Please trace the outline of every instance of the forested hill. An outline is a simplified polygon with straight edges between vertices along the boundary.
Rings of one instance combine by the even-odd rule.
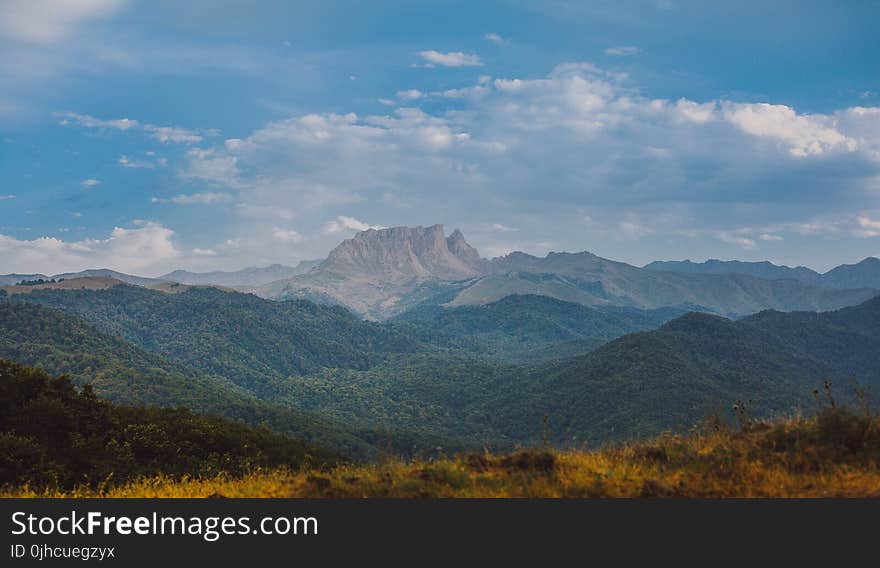
[[[362,321],[343,308],[316,304],[301,300],[277,302],[262,299],[252,295],[207,288],[194,288],[178,294],[169,294],[132,286],[121,285],[104,291],[73,290],[69,291],[42,290],[31,293],[25,300],[54,308],[79,317],[103,331],[120,337],[149,351],[196,369],[225,377],[250,390],[261,393],[289,375],[308,374],[325,367],[356,369],[367,369],[389,353],[414,352],[420,347],[415,340],[387,325]]]
[[[547,358],[560,358],[570,354],[582,354],[627,333],[655,329],[667,321],[686,313],[684,309],[674,308],[644,310],[633,308],[592,308],[546,296],[530,295],[511,295],[491,304],[451,307],[427,305],[412,309],[390,320],[395,323],[416,326],[418,338],[428,342],[444,343],[448,338],[471,339],[473,344],[464,344],[463,347],[481,346],[496,358],[506,361],[524,362]]]
[[[348,427],[307,412],[261,400],[245,389],[222,377],[203,373],[144,350],[117,337],[107,334],[76,318],[55,310],[29,303],[0,301],[0,357],[22,364],[39,367],[52,374],[67,374],[79,385],[90,383],[99,397],[126,404],[188,408],[197,412],[229,417],[253,425],[266,425],[275,430],[352,457],[371,458],[378,454],[373,433],[361,434]]]
[[[880,297],[856,306],[826,313],[799,312],[787,313],[767,311],[738,322],[694,312],[671,321],[656,330],[623,336],[588,354],[539,369],[518,387],[517,392],[497,401],[497,421],[512,424],[518,415],[521,424],[532,425],[532,438],[538,435],[537,425],[542,413],[550,415],[555,422],[554,438],[561,440],[587,436],[594,441],[656,433],[665,428],[681,428],[693,424],[721,403],[728,408],[737,401],[743,401],[752,414],[765,416],[792,410],[796,405],[814,406],[812,391],[830,380],[840,400],[854,396],[854,389],[867,387],[876,394],[880,382]],[[528,400],[528,404],[517,405],[517,400]]]
[[[143,476],[162,474],[176,477],[225,474],[238,475],[259,468],[284,466],[294,468],[309,464],[318,466],[339,461],[333,454],[264,429],[253,429],[226,419],[197,415],[185,409],[163,409],[123,406],[98,400],[89,386],[78,391],[67,377],[52,378],[42,371],[22,366],[0,359],[0,486],[11,484],[67,488],[80,484],[95,486],[118,483]]]

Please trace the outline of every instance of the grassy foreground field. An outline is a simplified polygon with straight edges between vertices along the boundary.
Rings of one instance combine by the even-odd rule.
[[[880,497],[880,422],[866,412],[858,413],[830,407],[813,417],[744,424],[737,432],[716,424],[683,436],[664,436],[651,441],[587,451],[522,450],[503,456],[473,454],[428,461],[389,461],[375,465],[342,465],[331,469],[294,471],[287,470],[257,471],[240,478],[174,479],[167,477],[149,478],[113,487],[59,492],[21,488],[4,491],[2,497],[257,497],[398,498],[551,497],[555,498],[622,497]]]

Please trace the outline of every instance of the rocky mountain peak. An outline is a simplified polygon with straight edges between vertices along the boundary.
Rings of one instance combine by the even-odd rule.
[[[363,231],[344,241],[331,252],[321,269],[344,275],[354,274],[380,276],[391,281],[436,279],[445,280],[459,280],[474,277],[481,273],[482,260],[476,250],[469,245],[460,231],[456,230],[448,239],[445,235],[443,225],[438,224],[427,227],[396,227]]]

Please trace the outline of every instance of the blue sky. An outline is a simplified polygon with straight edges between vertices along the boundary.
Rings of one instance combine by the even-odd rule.
[[[0,0],[0,272],[62,272],[100,265],[153,276],[180,267],[198,270],[227,269],[323,257],[337,242],[366,227],[441,223],[459,228],[486,257],[521,249],[533,253],[583,250],[640,265],[654,259],[740,258],[824,268],[880,254],[880,8],[878,2],[690,2],[680,1],[299,2],[80,0]]]

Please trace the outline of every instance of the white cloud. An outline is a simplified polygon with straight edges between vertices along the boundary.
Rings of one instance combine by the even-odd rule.
[[[195,256],[208,257],[212,257],[217,256],[218,253],[212,249],[208,249],[194,248],[191,253]]]
[[[202,141],[203,137],[197,132],[179,127],[159,126],[148,124],[144,126],[144,130],[150,134],[150,136],[163,143],[171,142],[180,143],[197,143]]]
[[[91,179],[86,179],[80,182],[80,186],[87,189],[92,188],[97,186],[101,183],[99,180],[93,179],[89,178]]]
[[[77,126],[85,128],[106,129],[114,129],[123,131],[138,130],[150,137],[163,143],[170,143],[193,144],[203,141],[205,135],[215,135],[219,133],[216,129],[203,132],[192,130],[177,126],[162,126],[151,124],[142,124],[136,120],[127,118],[113,119],[99,119],[90,115],[67,112],[55,112],[55,116],[59,117],[59,124],[63,126]]]
[[[857,217],[857,225],[858,227],[855,232],[856,235],[862,237],[875,237],[880,236],[880,220],[873,219],[866,215],[861,215]]]
[[[429,112],[416,108],[383,109],[375,115],[339,114],[307,114],[271,122],[241,138],[189,151],[183,175],[220,185],[235,198],[243,229],[257,232],[296,217],[299,229],[310,236],[300,248],[325,246],[316,256],[337,243],[340,232],[368,227],[367,222],[347,223],[338,218],[357,204],[357,217],[406,224],[447,221],[482,228],[475,245],[507,246],[483,221],[488,210],[497,224],[544,235],[536,243],[557,235],[561,226],[574,227],[563,246],[626,253],[626,240],[652,235],[652,239],[682,238],[686,231],[748,249],[777,237],[800,236],[847,236],[856,216],[844,208],[876,198],[880,167],[880,109],[852,108],[826,114],[803,114],[790,107],[718,100],[656,99],[643,96],[629,77],[585,63],[567,63],[538,78],[483,78],[455,89],[455,104]],[[587,207],[593,223],[580,223],[574,218]],[[745,224],[756,228],[748,233],[736,232]]]
[[[361,221],[352,217],[342,216],[338,216],[336,220],[330,221],[325,224],[323,229],[325,233],[333,234],[348,231],[365,231],[371,229],[381,229],[386,228],[380,225],[372,225]]]
[[[171,262],[180,257],[180,252],[171,241],[175,232],[156,223],[148,223],[133,229],[115,227],[106,239],[86,239],[78,241],[65,241],[52,237],[42,237],[31,240],[19,240],[10,236],[0,235],[0,265],[10,272],[30,273],[34,272],[51,273],[69,272],[98,267],[107,268],[130,273],[159,272],[169,267]]]
[[[498,45],[504,45],[508,41],[499,34],[495,33],[487,33],[483,37],[487,40]]]
[[[716,238],[723,242],[736,245],[746,250],[751,250],[757,247],[756,241],[740,234],[722,231],[722,232],[717,233]]]
[[[275,227],[272,231],[272,235],[278,240],[285,242],[294,243],[298,243],[303,240],[303,236],[295,230],[279,228],[280,227]]]
[[[152,162],[144,160],[130,158],[126,155],[121,155],[118,159],[118,164],[124,167],[129,168],[152,169],[156,167],[156,164]]]
[[[500,223],[494,223],[488,226],[490,230],[496,232],[515,232],[519,230],[519,229],[512,227],[507,226]]]
[[[3,0],[0,4],[0,35],[29,43],[48,44],[56,42],[69,35],[76,26],[86,21],[105,17],[110,15],[125,4],[125,0]]]
[[[774,234],[766,233],[761,233],[758,238],[763,241],[771,242],[776,241],[784,241],[783,237]]]
[[[124,131],[138,127],[140,123],[136,120],[125,118],[102,120],[89,115],[70,112],[59,112],[54,115],[60,117],[59,124],[63,126],[80,126],[86,128],[114,129]]]
[[[773,105],[765,103],[727,103],[722,104],[723,116],[728,122],[755,136],[775,139],[786,145],[791,155],[798,157],[817,155],[836,150],[853,151],[859,146],[855,140],[846,136],[838,130],[835,118],[827,115],[799,115],[790,107],[783,105]]]
[[[8,194],[6,195],[0,195],[0,201],[7,200],[15,199],[17,196],[13,194]]]
[[[168,198],[152,198],[150,202],[157,203],[172,203],[182,205],[208,205],[232,201],[232,197],[230,194],[218,192],[202,192],[204,193],[187,194],[183,194]]]
[[[424,94],[420,91],[416,89],[410,89],[406,90],[398,91],[396,94],[397,97],[404,100],[416,100],[424,97]]]
[[[467,54],[463,52],[450,52],[444,53],[433,50],[420,51],[419,54],[428,64],[449,67],[482,66],[483,64],[479,57],[474,54]]]
[[[206,150],[194,148],[186,153],[189,159],[188,166],[183,172],[184,177],[198,178],[226,185],[234,185],[239,173],[238,158],[228,155],[221,155],[213,150]],[[228,144],[232,140],[227,140],[227,148],[231,145],[234,149],[236,144]]]
[[[640,54],[640,48],[633,46],[618,46],[616,47],[610,47],[605,49],[604,51],[606,55],[617,56],[632,56]]]

